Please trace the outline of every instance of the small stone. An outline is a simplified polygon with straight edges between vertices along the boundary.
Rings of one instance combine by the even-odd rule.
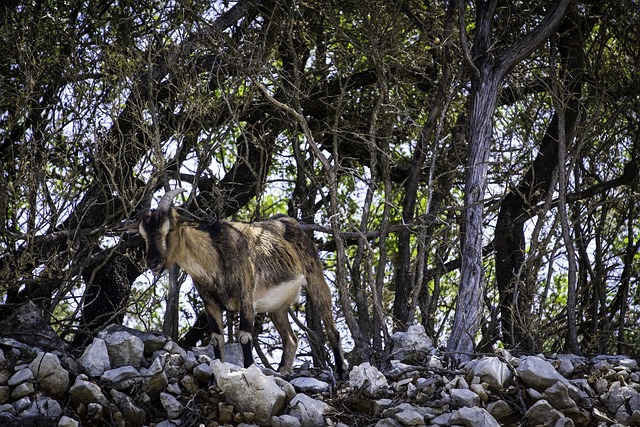
[[[404,426],[424,426],[425,424],[424,417],[416,411],[412,410],[405,410],[395,414],[395,418]]]
[[[15,387],[11,393],[11,399],[16,400],[20,399],[26,396],[28,396],[35,392],[35,388],[33,383],[29,382],[24,382]]]
[[[27,381],[32,382],[35,380],[33,373],[30,369],[26,368],[18,371],[9,379],[7,384],[12,387],[27,382]]]
[[[174,396],[168,393],[160,393],[160,401],[166,412],[169,419],[176,419],[180,417],[185,408]]]
[[[79,422],[74,419],[69,417],[65,415],[63,415],[60,419],[58,423],[57,427],[77,427],[79,426]]]
[[[477,394],[470,390],[466,389],[451,389],[450,393],[452,400],[452,406],[457,408],[464,407],[474,407],[480,405],[480,398]]]
[[[329,390],[329,384],[325,382],[318,380],[314,378],[303,377],[299,377],[289,381],[297,390],[301,392],[306,393],[316,394],[325,392]]]
[[[199,381],[204,383],[208,383],[211,377],[212,371],[210,366],[208,362],[206,363],[201,363],[195,366],[193,370],[193,374]]]

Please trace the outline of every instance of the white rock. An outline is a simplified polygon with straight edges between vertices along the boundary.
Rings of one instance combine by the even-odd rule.
[[[456,411],[454,411],[450,420],[452,424],[461,425],[468,427],[499,427],[498,423],[492,415],[484,409],[479,407],[463,407]]]
[[[193,371],[193,375],[200,381],[207,384],[211,377],[212,371],[209,363],[200,363],[194,367]]]
[[[11,399],[16,400],[20,399],[26,396],[32,395],[35,391],[34,383],[30,382],[25,382],[18,385],[12,390],[11,395]]]
[[[290,403],[291,410],[289,414],[299,419],[301,424],[306,427],[321,427],[325,425],[324,414],[329,408],[327,404],[321,401],[312,398],[304,394],[297,394]]]
[[[531,406],[524,415],[523,421],[527,422],[527,425],[546,427],[550,427],[555,426],[558,421],[564,418],[562,414],[556,410],[545,400],[540,400]]]
[[[45,396],[40,396],[35,399],[33,403],[28,409],[21,413],[21,416],[28,417],[45,417],[58,419],[62,414],[62,409],[59,403],[55,400],[49,397]]]
[[[283,415],[279,416],[273,416],[271,420],[271,427],[302,427],[300,420],[298,418],[291,415]]]
[[[273,415],[278,415],[285,405],[285,393],[276,383],[273,377],[266,377],[255,364],[246,369],[241,369],[229,364],[215,360],[210,363],[216,382],[227,398],[237,410],[244,412],[252,412],[256,415],[256,423],[267,426]]]
[[[361,390],[366,397],[377,398],[385,397],[388,392],[388,383],[386,377],[375,367],[371,366],[369,362],[364,363],[354,367],[349,374],[349,381],[351,389],[356,390]]]
[[[479,396],[474,392],[470,390],[466,389],[451,389],[450,392],[453,407],[457,408],[464,407],[472,407],[480,405],[481,400]]]
[[[101,378],[103,382],[109,385],[113,385],[133,379],[138,378],[142,380],[140,372],[132,366],[124,366],[117,368],[109,370],[104,372]]]
[[[60,419],[58,423],[57,427],[78,427],[79,425],[78,421],[65,415],[63,415]]]
[[[490,389],[495,391],[503,389],[506,383],[511,377],[511,372],[508,366],[497,357],[483,357],[483,358],[474,363],[471,371],[473,375],[479,377],[482,382],[486,382],[489,386]]]
[[[140,368],[144,352],[144,344],[140,338],[125,331],[118,331],[104,335],[104,339],[111,363],[111,368],[116,368],[124,366],[131,366],[135,368]]]
[[[536,356],[526,356],[517,369],[519,375],[527,385],[541,392],[547,389],[557,382],[566,382],[567,380],[560,374],[556,370],[549,362]]]
[[[316,394],[325,392],[329,390],[329,384],[325,382],[318,380],[314,378],[304,377],[297,377],[289,382],[298,390],[305,393],[311,393]]]
[[[107,370],[111,369],[111,364],[106,344],[104,340],[96,337],[90,345],[85,350],[82,355],[78,360],[79,365],[86,374],[92,377],[99,377]]]

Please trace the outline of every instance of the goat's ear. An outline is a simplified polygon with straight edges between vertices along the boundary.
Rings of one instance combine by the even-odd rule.
[[[139,227],[140,221],[138,220],[131,223],[126,224],[126,223],[114,228],[113,231],[116,232],[134,233],[138,233],[139,231]]]
[[[138,233],[139,231],[139,227],[140,221],[135,221],[135,222],[128,224],[126,224],[123,228],[126,233]]]

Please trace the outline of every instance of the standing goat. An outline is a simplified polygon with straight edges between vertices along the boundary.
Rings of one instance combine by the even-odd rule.
[[[177,188],[164,194],[155,210],[144,210],[141,220],[134,225],[146,242],[148,268],[158,275],[175,262],[192,277],[195,287],[204,302],[216,358],[224,359],[224,344],[222,310],[238,311],[240,315],[239,340],[243,349],[245,368],[253,363],[252,346],[254,317],[256,313],[268,313],[282,339],[283,353],[279,371],[284,374],[291,373],[298,342],[288,318],[288,308],[298,299],[301,287],[305,286],[307,295],[318,309],[334,354],[338,378],[344,377],[345,367],[340,338],[333,319],[330,290],[324,278],[322,265],[312,240],[305,234],[294,219],[283,215],[251,223],[220,221],[205,223],[184,220],[171,205],[173,199],[185,189]]]

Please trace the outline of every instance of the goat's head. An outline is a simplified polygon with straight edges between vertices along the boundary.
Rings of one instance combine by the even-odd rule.
[[[142,212],[140,221],[133,225],[144,239],[146,243],[146,260],[148,268],[155,274],[160,274],[166,268],[169,261],[172,257],[171,252],[173,249],[171,245],[170,238],[171,232],[174,231],[178,221],[178,216],[176,212],[172,207],[172,200],[179,194],[187,190],[180,188],[176,188],[164,194],[160,201],[156,209],[147,209]]]

